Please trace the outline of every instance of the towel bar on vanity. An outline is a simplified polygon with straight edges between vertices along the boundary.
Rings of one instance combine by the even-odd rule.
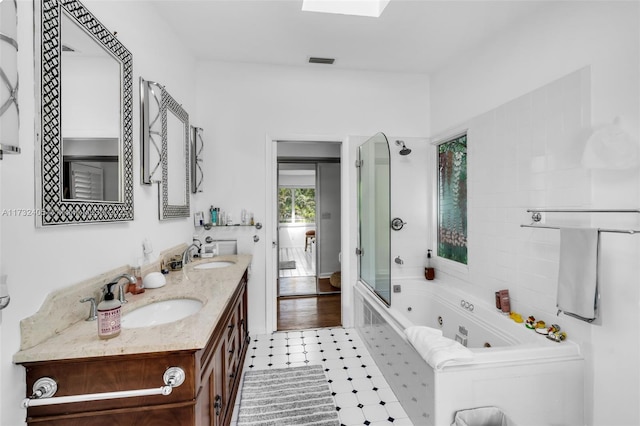
[[[593,209],[551,208],[536,208],[534,209],[527,209],[527,212],[532,213],[532,217],[533,223],[529,225],[519,225],[523,227],[553,229],[560,229],[560,227],[554,226],[542,225],[538,224],[542,218],[541,213],[545,212],[564,213],[640,213],[640,209]],[[598,229],[599,232],[623,233],[630,234],[640,233],[640,230],[628,229],[627,230],[621,229]]]
[[[92,401],[143,396],[160,395],[168,396],[172,393],[172,389],[181,385],[185,379],[185,374],[183,369],[179,367],[169,367],[164,373],[163,378],[165,386],[156,388],[121,391],[55,397],[53,397],[57,390],[57,384],[55,380],[47,377],[40,378],[34,383],[32,396],[24,399],[21,404],[23,408],[39,406]]]

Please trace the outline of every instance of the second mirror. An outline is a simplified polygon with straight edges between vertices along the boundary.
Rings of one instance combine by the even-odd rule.
[[[163,220],[190,216],[190,203],[189,148],[190,142],[189,131],[190,127],[188,114],[160,84],[140,78],[141,111],[142,115],[141,154],[141,183],[145,184],[160,183],[159,198],[159,218]]]

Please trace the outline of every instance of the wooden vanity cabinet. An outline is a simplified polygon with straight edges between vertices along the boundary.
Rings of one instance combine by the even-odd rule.
[[[246,289],[247,277],[245,272],[240,286],[240,290],[216,328],[214,334],[218,337],[212,340],[208,346],[200,352],[201,357],[200,380],[201,386],[197,403],[198,420],[197,425],[226,425],[230,424],[243,366],[249,340],[249,335],[247,325],[247,293]]]
[[[169,396],[160,395],[31,407],[27,409],[27,424],[32,425],[75,426],[220,426],[230,424],[249,338],[247,324],[247,273],[245,272],[230,302],[224,310],[205,348],[198,350],[165,352],[24,363],[26,374],[27,393],[30,394],[35,381],[42,377],[50,377],[56,380],[59,388],[55,396],[79,395],[83,394],[153,388],[163,386],[162,377],[168,367],[177,366],[184,370],[186,377],[182,385],[174,388]]]

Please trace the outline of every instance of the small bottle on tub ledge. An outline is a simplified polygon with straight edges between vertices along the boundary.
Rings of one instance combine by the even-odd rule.
[[[431,262],[431,254],[432,250],[428,248],[427,254],[427,258],[425,270],[425,278],[428,280],[433,280],[435,277],[435,269],[432,267]]]
[[[510,306],[510,298],[508,289],[495,292],[495,301],[497,310],[505,315],[510,315],[511,311]]]

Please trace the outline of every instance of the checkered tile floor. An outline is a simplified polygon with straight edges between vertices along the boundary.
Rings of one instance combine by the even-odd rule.
[[[360,425],[380,426],[413,425],[354,329],[337,328],[325,329],[279,332],[268,335],[253,336],[247,354],[244,370],[294,367],[308,365],[322,365],[324,369],[334,397],[341,424],[345,426]],[[235,426],[240,398],[239,390],[231,426]]]

